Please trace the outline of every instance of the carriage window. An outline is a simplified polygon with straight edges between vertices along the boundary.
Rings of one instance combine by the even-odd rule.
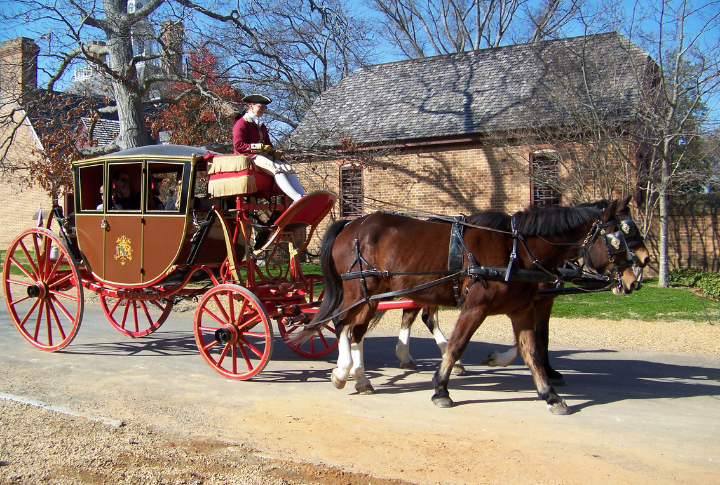
[[[78,180],[79,186],[77,190],[79,199],[77,205],[81,211],[102,211],[103,195],[103,165],[96,165],[78,168]]]
[[[354,165],[347,165],[340,168],[340,213],[341,217],[359,217],[363,215],[363,176],[361,167]]]
[[[112,198],[108,200],[108,210],[136,211],[140,210],[142,193],[142,162],[121,163],[117,163],[109,165],[109,192],[105,191]]]
[[[146,200],[146,211],[179,211],[182,198],[183,164],[178,164],[160,163],[150,162],[148,165],[148,173],[150,174],[147,181],[148,185],[147,190],[148,196]]]
[[[551,155],[539,154],[535,154],[531,156],[531,168],[532,172],[531,187],[532,205],[538,207],[545,206],[559,206],[561,202],[561,194],[556,190],[552,184],[559,178],[559,168],[557,158]]]

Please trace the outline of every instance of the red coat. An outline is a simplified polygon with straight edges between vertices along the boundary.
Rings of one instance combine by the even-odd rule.
[[[262,124],[259,128],[256,124],[249,122],[242,116],[236,122],[233,128],[233,137],[234,153],[239,154],[243,154],[252,157],[256,156],[251,151],[250,145],[254,143],[261,143],[272,146],[266,126]]]

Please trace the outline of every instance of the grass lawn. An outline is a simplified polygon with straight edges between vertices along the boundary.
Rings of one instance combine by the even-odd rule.
[[[720,316],[720,302],[707,298],[698,296],[692,289],[686,287],[658,288],[656,278],[648,278],[643,281],[642,289],[626,296],[618,296],[609,291],[604,292],[559,296],[555,301],[552,315],[556,317],[575,318],[634,319],[650,321],[669,321],[688,320],[702,322],[717,322]]]
[[[642,289],[627,296],[618,296],[609,291],[601,292],[558,296],[555,301],[552,316],[564,318],[595,318],[619,320],[624,319],[636,319],[648,321],[672,321],[685,320],[716,323],[720,318],[720,302],[708,298],[700,297],[692,290],[686,287],[658,288],[656,278],[645,278]],[[302,264],[303,274],[322,274],[320,266],[315,264]],[[0,251],[0,265],[4,262],[5,251]]]

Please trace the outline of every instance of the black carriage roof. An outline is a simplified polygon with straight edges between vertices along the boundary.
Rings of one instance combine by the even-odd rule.
[[[207,148],[181,145],[151,145],[128,149],[97,157],[90,160],[83,160],[74,163],[79,164],[83,164],[87,161],[104,159],[111,160],[117,159],[132,158],[160,157],[167,158],[186,158],[201,157],[210,150],[205,149]],[[220,153],[210,151],[214,156]]]

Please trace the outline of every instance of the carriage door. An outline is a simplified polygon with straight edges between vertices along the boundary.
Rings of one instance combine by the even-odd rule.
[[[144,186],[143,165],[142,161],[130,161],[109,164],[106,176],[107,185],[104,220],[102,224],[104,232],[104,271],[103,280],[108,283],[124,286],[138,285],[143,283],[142,266],[142,252],[143,220],[141,208]]]
[[[183,186],[189,185],[187,180],[183,185],[184,177],[189,177],[190,171],[186,169],[185,163],[177,162],[148,161],[145,191],[147,195],[144,201],[143,258],[143,281],[148,282],[161,278],[176,260],[178,255],[182,248],[186,224],[186,194],[183,198]]]

